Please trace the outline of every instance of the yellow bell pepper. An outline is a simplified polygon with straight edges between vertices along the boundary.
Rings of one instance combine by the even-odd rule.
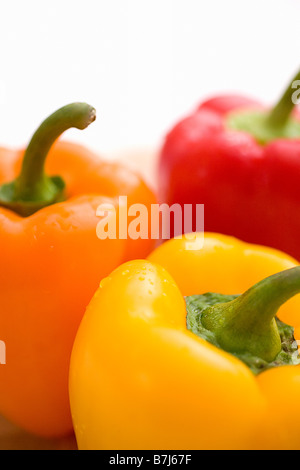
[[[147,260],[132,261],[121,266],[102,282],[89,306],[79,329],[72,352],[70,372],[70,399],[73,421],[79,449],[139,450],[248,449],[300,449],[299,427],[300,423],[300,365],[275,366],[280,346],[278,342],[278,324],[273,317],[277,314],[281,321],[293,326],[299,339],[300,327],[300,297],[294,295],[300,291],[300,268],[295,260],[273,249],[247,244],[223,235],[206,234],[204,248],[197,251],[187,249],[187,240],[178,238],[168,241],[155,250]],[[217,346],[187,328],[187,306],[185,297],[210,292],[217,292],[228,295],[245,293],[207,308],[201,316],[209,334],[217,338]],[[238,353],[255,356],[267,366],[261,374],[255,374]],[[298,364],[298,351],[294,358],[289,364]],[[248,313],[243,324],[243,312]],[[234,332],[227,327],[233,324]]]

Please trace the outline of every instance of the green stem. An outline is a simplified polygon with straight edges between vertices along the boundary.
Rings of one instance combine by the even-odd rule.
[[[272,110],[268,117],[268,126],[276,128],[281,128],[285,126],[294,108],[295,104],[293,101],[292,96],[294,92],[293,83],[300,80],[300,70],[293,79],[279,101],[276,105]]]
[[[26,150],[23,161],[21,172],[18,178],[14,182],[0,186],[0,205],[8,208],[23,216],[28,216],[46,206],[63,200],[65,185],[63,181],[59,176],[49,177],[45,174],[44,168],[46,159],[50,149],[59,136],[67,130],[71,128],[84,129],[96,119],[96,110],[89,105],[84,103],[72,103],[60,109],[47,118],[40,126],[33,136]]]
[[[262,110],[256,110],[250,109],[229,113],[225,119],[227,127],[236,131],[241,131],[251,134],[262,146],[277,139],[300,139],[300,120],[291,115],[296,103],[293,99],[293,94],[295,89],[294,85],[298,85],[300,78],[300,72],[298,72],[275,107],[269,112]]]
[[[275,318],[278,310],[282,304],[300,292],[300,266],[274,275],[258,283],[243,294],[230,302],[217,304],[208,308],[203,312],[202,319],[203,326],[208,330],[214,332],[217,340],[221,347],[228,352],[237,353],[248,353],[260,358],[268,362],[272,362],[281,351],[281,341],[280,336]]]

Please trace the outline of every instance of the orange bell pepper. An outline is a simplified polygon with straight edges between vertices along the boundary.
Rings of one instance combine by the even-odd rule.
[[[256,449],[300,449],[299,427],[300,423],[300,369],[298,352],[291,328],[274,319],[275,315],[296,328],[295,333],[298,340],[300,321],[300,291],[300,268],[296,261],[284,254],[272,249],[248,244],[226,236],[205,234],[204,249],[189,251],[187,238],[168,241],[155,250],[147,260],[138,260],[125,263],[104,279],[89,306],[79,328],[72,352],[70,372],[70,396],[73,421],[79,449],[135,450]],[[235,298],[229,299],[221,295],[216,303],[207,304],[199,317],[206,330],[202,336],[192,326],[195,303],[192,306],[192,316],[187,317],[188,305],[200,299],[192,296],[207,292],[219,292]],[[246,291],[244,295],[235,295]]]
[[[69,127],[86,128],[95,118],[95,110],[84,103],[75,103],[61,109],[49,117],[36,132],[24,154],[24,150],[0,149],[0,211],[0,245],[1,261],[0,284],[0,339],[6,347],[6,365],[0,365],[0,413],[29,432],[48,437],[65,435],[72,431],[68,392],[68,377],[69,361],[74,338],[85,308],[102,279],[121,263],[133,257],[145,257],[153,247],[151,240],[99,240],[95,232],[100,219],[96,214],[98,206],[104,202],[116,205],[118,195],[126,195],[129,203],[142,203],[148,206],[155,201],[153,193],[137,174],[118,163],[109,163],[101,160],[98,155],[77,144],[55,141]]]

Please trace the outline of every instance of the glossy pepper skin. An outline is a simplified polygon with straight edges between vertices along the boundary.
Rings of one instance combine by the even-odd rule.
[[[0,335],[6,346],[7,359],[6,364],[0,367],[0,413],[29,432],[46,437],[57,437],[73,432],[68,393],[68,371],[71,351],[76,332],[86,307],[102,278],[106,276],[121,263],[137,255],[146,256],[151,249],[151,240],[98,240],[95,230],[100,219],[96,214],[97,207],[104,202],[118,205],[118,195],[128,195],[128,204],[138,202],[149,206],[154,200],[154,194],[135,173],[120,164],[105,162],[96,154],[84,147],[70,142],[58,141],[51,147],[46,164],[46,173],[50,175],[61,175],[66,185],[64,201],[43,208],[25,218],[4,207],[0,207],[0,240],[1,262],[0,285]],[[7,183],[15,179],[20,173],[25,150],[16,151],[0,148],[0,183]],[[73,120],[73,108],[68,111]]]
[[[299,188],[300,180],[300,141],[299,114],[292,111],[295,80],[300,78],[298,74],[277,106],[271,111],[264,105],[254,100],[239,96],[221,95],[204,101],[197,109],[174,126],[164,140],[160,154],[158,176],[159,182],[160,202],[186,204],[205,204],[205,230],[234,236],[247,242],[269,246],[283,251],[300,260],[300,247],[299,243],[300,221],[298,215],[300,204]]]
[[[195,251],[187,250],[187,239],[175,239],[165,243],[153,252],[147,260],[138,260],[123,264],[102,282],[87,310],[77,334],[72,354],[70,372],[70,399],[75,431],[79,449],[108,449],[112,450],[155,449],[182,450],[205,449],[261,449],[300,448],[299,430],[300,416],[299,398],[300,388],[300,366],[288,366],[266,371],[257,377],[236,357],[215,347],[187,330],[184,296],[205,292],[221,292],[229,294],[242,292],[265,277],[298,266],[295,260],[278,251],[244,243],[230,237],[206,233],[204,249]],[[281,319],[299,328],[300,322],[299,312],[300,298],[296,296],[283,305],[279,312]]]

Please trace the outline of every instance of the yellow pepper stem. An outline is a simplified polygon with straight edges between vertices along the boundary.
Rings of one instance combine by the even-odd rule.
[[[242,295],[229,302],[216,304],[208,308],[203,312],[202,319],[203,326],[208,330],[214,332],[218,342],[223,349],[229,352],[237,354],[248,353],[260,358],[268,362],[272,362],[280,352],[282,347],[281,340],[277,324],[275,320],[276,315],[281,305],[300,292],[300,266],[279,273],[265,279],[251,288]]]

